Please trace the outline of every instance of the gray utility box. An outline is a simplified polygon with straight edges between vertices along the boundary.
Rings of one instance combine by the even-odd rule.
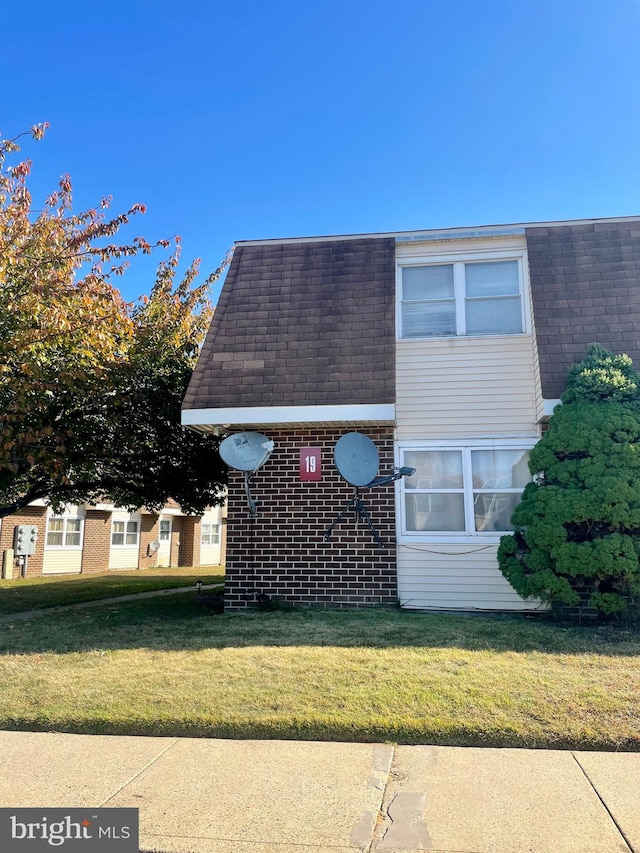
[[[14,530],[14,548],[15,556],[30,556],[35,553],[38,533],[38,528],[34,525],[17,525]]]

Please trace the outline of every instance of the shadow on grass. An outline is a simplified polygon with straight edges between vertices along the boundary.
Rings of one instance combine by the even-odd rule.
[[[546,617],[525,618],[517,615],[499,618],[436,614],[388,608],[365,610],[334,610],[295,608],[267,611],[251,610],[239,613],[217,614],[214,607],[198,606],[193,591],[135,602],[106,604],[99,607],[46,614],[25,621],[0,623],[0,654],[69,653],[99,649],[108,650],[147,648],[157,651],[198,650],[209,648],[283,647],[408,648],[444,648],[468,650],[524,653],[620,656],[640,656],[640,632],[636,626],[614,625],[589,628],[568,626],[550,622]]]
[[[194,587],[196,579],[202,578],[206,584],[224,580],[224,571],[213,567],[171,571],[159,568],[137,571],[113,572],[107,575],[88,575],[41,577],[0,581],[0,617],[27,610],[80,603],[131,594],[181,587]]]

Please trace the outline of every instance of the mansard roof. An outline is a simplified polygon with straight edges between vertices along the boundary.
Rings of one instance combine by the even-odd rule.
[[[394,278],[395,240],[383,237],[333,241],[237,245],[210,329],[184,401],[184,408],[191,409],[280,406],[303,406],[392,403],[394,399],[395,361]]]

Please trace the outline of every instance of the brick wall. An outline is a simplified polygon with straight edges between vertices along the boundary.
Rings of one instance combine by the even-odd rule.
[[[368,606],[396,603],[396,567],[394,489],[393,483],[362,494],[374,525],[389,547],[379,548],[362,521],[356,526],[352,512],[336,527],[329,542],[324,542],[324,532],[353,494],[353,488],[342,480],[333,463],[333,448],[339,437],[355,428],[264,430],[275,443],[275,450],[267,463],[254,477],[251,487],[258,509],[257,519],[252,523],[247,509],[243,475],[235,470],[229,473],[225,607],[233,610],[253,604],[261,594],[273,600],[328,606]],[[299,478],[299,450],[304,447],[321,447],[322,478],[321,482],[301,482]],[[393,434],[390,428],[364,428],[358,429],[373,439],[380,453],[380,473],[391,472],[393,464]]]
[[[140,521],[139,554],[138,563],[138,568],[142,569],[156,566],[158,557],[157,550],[150,554],[149,551],[150,542],[158,540],[159,532],[159,520],[157,516],[149,514],[142,514]]]
[[[109,561],[111,530],[111,512],[91,509],[87,509],[84,527],[84,537],[81,573],[89,573],[106,572],[109,568]]]
[[[182,528],[180,546],[180,564],[187,566],[189,565],[196,566],[200,565],[200,519],[193,517],[184,517],[182,520]]]
[[[181,517],[174,517],[172,519],[172,526],[170,546],[170,566],[177,566],[181,565],[180,560],[180,553],[183,531],[183,527],[184,519]]]
[[[1,554],[4,550],[13,548],[14,536],[14,530],[17,525],[23,524],[38,526],[38,535],[36,545],[36,552],[28,558],[27,576],[42,574],[46,533],[46,507],[34,507],[25,508],[10,516],[3,519],[0,534],[0,570],[1,568]],[[14,560],[13,577],[19,577],[21,572],[19,558]]]
[[[526,229],[533,305],[540,364],[543,396],[554,400],[564,391],[567,368],[584,357],[590,343],[598,342],[615,353],[625,352],[633,359],[636,367],[640,367],[640,222],[599,223]]]

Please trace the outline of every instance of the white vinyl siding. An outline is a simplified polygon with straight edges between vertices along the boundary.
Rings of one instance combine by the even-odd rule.
[[[43,574],[68,574],[81,572],[82,556],[82,549],[64,549],[60,548],[55,550],[45,549],[43,560]]]
[[[137,569],[139,565],[139,548],[140,516],[127,514],[119,512],[114,512],[112,519],[111,544],[109,558],[109,569]]]
[[[159,519],[158,535],[159,547],[157,557],[157,565],[160,567],[168,567],[171,563],[171,547],[172,519],[169,517]]]
[[[43,560],[43,574],[54,574],[77,573],[81,572],[84,517],[84,511],[76,506],[68,506],[62,515],[52,515],[50,509],[47,519]]]
[[[396,369],[396,413],[398,438],[440,438],[469,435],[524,434],[537,435],[538,386],[534,364],[534,343],[531,335],[480,338],[455,338],[397,342]]]
[[[532,447],[539,438],[538,419],[542,404],[537,356],[530,305],[525,238],[511,237],[504,240],[472,240],[455,244],[398,246],[398,339],[396,345],[396,437],[398,444],[397,464],[401,464],[402,449],[432,446],[445,449],[467,446],[467,483],[449,483],[440,499],[445,530],[406,530],[403,483],[397,483],[398,529],[397,565],[399,597],[403,606],[413,608],[500,610],[534,610],[538,604],[522,601],[501,574],[496,557],[501,532],[474,529],[478,523],[474,510],[476,499],[486,500],[474,486],[469,472],[471,447]],[[461,300],[460,278],[456,287],[456,335],[402,338],[402,265],[409,266],[504,261],[518,259],[521,283],[522,332],[517,334],[464,335],[459,333],[468,319],[467,306],[482,292],[482,284],[473,281]],[[510,299],[514,295],[494,293],[479,310],[481,315],[491,300]],[[460,514],[464,515],[464,530],[460,530]]]
[[[425,609],[496,610],[519,611],[541,609],[537,601],[523,601],[504,578],[497,565],[497,544],[481,545],[439,544],[411,546],[400,544],[398,548],[398,596],[401,606],[408,609]]]
[[[200,560],[200,565],[219,565],[221,562],[221,547],[222,515],[220,507],[206,511],[201,520],[200,535],[201,535]]]

